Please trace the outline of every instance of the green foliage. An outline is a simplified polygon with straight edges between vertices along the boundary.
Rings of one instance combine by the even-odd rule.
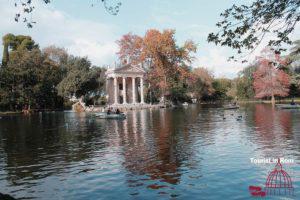
[[[209,34],[208,41],[217,44],[215,45],[227,46],[238,51],[236,52],[240,54],[244,51],[253,50],[258,46],[266,35],[270,33],[276,36],[274,40],[269,41],[269,46],[277,46],[279,51],[283,50],[280,46],[282,43],[291,44],[289,36],[294,30],[297,23],[300,21],[299,13],[300,1],[298,0],[256,0],[246,5],[238,6],[234,4],[231,8],[227,9],[221,14],[222,20],[215,25],[220,29],[217,32]],[[234,59],[234,56],[230,57]]]
[[[178,82],[177,84],[173,84],[171,88],[170,89],[170,97],[169,99],[173,102],[177,104],[177,103],[181,102],[190,101],[190,99],[187,95],[187,85],[186,85],[182,83]]]
[[[70,97],[74,95],[77,97],[85,96],[86,95],[97,92],[97,91],[99,87],[103,87],[104,83],[104,79],[100,80],[97,78],[100,77],[102,72],[104,71],[100,68],[96,68],[96,67],[91,68],[91,63],[85,58],[74,57],[70,58],[66,66],[67,68],[67,73],[63,80],[59,83],[57,87],[59,95],[66,97]]]
[[[2,66],[6,66],[9,59],[8,44],[6,43],[4,43],[3,53],[2,62]]]
[[[59,73],[60,75],[60,70],[58,67],[51,65],[51,63],[45,61],[45,57],[44,57],[39,49],[34,49],[30,51],[23,49],[19,49],[10,56],[10,59],[5,68],[1,68],[1,88],[3,92],[0,95],[0,99],[1,107],[8,107],[11,109],[20,109],[26,105],[29,105],[38,108],[56,108],[61,100],[57,95],[57,92],[55,86],[60,80]]]
[[[253,85],[253,73],[256,71],[257,67],[256,65],[250,65],[244,69],[239,73],[239,77],[236,79],[236,83],[237,97],[240,99],[253,99],[255,95]]]
[[[216,100],[223,100],[230,99],[229,95],[228,97],[227,94],[227,93],[231,87],[232,82],[231,81],[230,79],[224,78],[218,78],[220,79],[215,79],[212,83],[213,89],[214,87],[214,92],[212,96],[213,99]]]
[[[0,109],[5,110],[20,110],[25,107],[29,106],[36,109],[55,109],[64,107],[64,98],[74,94],[77,96],[86,95],[99,95],[99,92],[102,92],[104,86],[103,69],[96,67],[91,67],[90,63],[86,58],[82,58],[70,56],[63,49],[51,46],[41,51],[32,39],[28,36],[16,36],[8,34],[3,38],[4,44],[8,46],[10,51],[7,51],[9,59],[5,60],[5,64],[0,69]]]
[[[15,35],[9,33],[9,34],[4,35],[2,39],[4,48],[3,53],[2,65],[5,66],[6,66],[9,60],[10,54],[12,54],[16,52],[16,51],[25,50],[29,50],[29,51],[35,48],[38,48],[38,45],[36,44],[35,43],[30,36],[19,35],[15,36]],[[11,52],[8,51],[11,50]]]

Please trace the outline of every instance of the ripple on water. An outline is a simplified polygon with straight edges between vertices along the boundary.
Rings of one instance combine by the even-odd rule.
[[[249,199],[248,185],[263,185],[267,174],[274,166],[266,165],[255,165],[250,163],[250,157],[271,157],[282,156],[295,159],[295,164],[286,167],[294,181],[295,191],[299,196],[300,178],[299,170],[300,158],[300,112],[272,110],[268,105],[252,104],[235,111],[226,111],[216,108],[192,105],[186,109],[173,109],[130,111],[126,120],[121,121],[96,119],[93,115],[70,113],[51,113],[28,117],[18,116],[11,117],[0,121],[0,192],[4,191],[16,197],[44,199],[155,199]],[[242,116],[242,120],[236,120],[238,116]]]

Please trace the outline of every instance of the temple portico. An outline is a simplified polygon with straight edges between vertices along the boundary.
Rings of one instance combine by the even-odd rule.
[[[144,77],[145,71],[139,67],[127,65],[122,67],[108,70],[106,73],[106,89],[108,97],[108,104],[114,106],[131,106],[144,104]]]

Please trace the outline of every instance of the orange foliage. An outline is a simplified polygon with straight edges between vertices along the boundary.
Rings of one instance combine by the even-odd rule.
[[[155,29],[148,30],[143,38],[136,35],[128,34],[123,36],[118,42],[120,49],[118,53],[120,59],[127,59],[129,64],[138,64],[146,68],[147,68],[147,80],[150,84],[152,88],[160,88],[164,93],[171,88],[175,81],[173,80],[183,80],[192,78],[188,65],[192,63],[193,57],[190,53],[196,52],[196,45],[191,41],[186,41],[182,47],[178,47],[174,38],[175,30],[165,30],[161,32]]]

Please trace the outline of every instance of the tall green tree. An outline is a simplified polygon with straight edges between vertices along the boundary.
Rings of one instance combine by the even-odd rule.
[[[64,98],[72,95],[81,96],[81,95],[92,96],[98,95],[103,93],[104,83],[104,71],[102,68],[92,67],[90,61],[86,58],[75,57],[68,54],[65,49],[53,46],[47,47],[41,51],[36,43],[28,36],[7,34],[4,38],[4,46],[6,46],[8,56],[5,60],[5,66],[0,67],[0,109],[5,110],[20,110],[25,107],[29,107],[39,109],[54,109],[63,107]]]
[[[230,79],[226,78],[216,78],[212,83],[212,84],[214,91],[212,98],[214,100],[225,100],[229,98],[232,98],[227,96],[227,92],[229,91],[232,86],[232,81]]]
[[[241,99],[253,99],[255,95],[255,94],[253,86],[253,79],[254,81],[253,74],[257,68],[257,63],[256,65],[255,63],[250,65],[245,68],[240,72],[239,71],[238,77],[236,80],[236,85],[237,97]]]
[[[53,108],[57,107],[60,100],[57,96],[57,92],[55,86],[60,82],[61,78],[60,76],[61,72],[60,68],[47,60],[40,50],[35,48],[30,51],[24,49],[20,49],[11,54],[10,59],[6,67],[2,71],[5,75],[4,79],[6,83],[4,83],[9,100],[8,100],[10,109],[15,107],[20,109],[25,106],[30,106],[36,108]]]
[[[68,61],[66,66],[67,70],[67,74],[57,86],[58,92],[58,94],[64,97],[71,97],[74,95],[77,97],[86,96],[84,95],[89,95],[97,90],[102,87],[104,85],[99,83],[99,79],[101,72],[102,68],[92,68],[90,61],[86,58],[75,57],[71,57]]]
[[[15,52],[19,50],[29,50],[29,51],[35,48],[38,48],[38,45],[34,43],[36,42],[29,36],[20,35],[16,35],[16,36],[10,33],[3,36],[2,39],[3,47],[4,45],[3,51],[2,66],[6,66],[9,61],[10,55],[10,54]]]

